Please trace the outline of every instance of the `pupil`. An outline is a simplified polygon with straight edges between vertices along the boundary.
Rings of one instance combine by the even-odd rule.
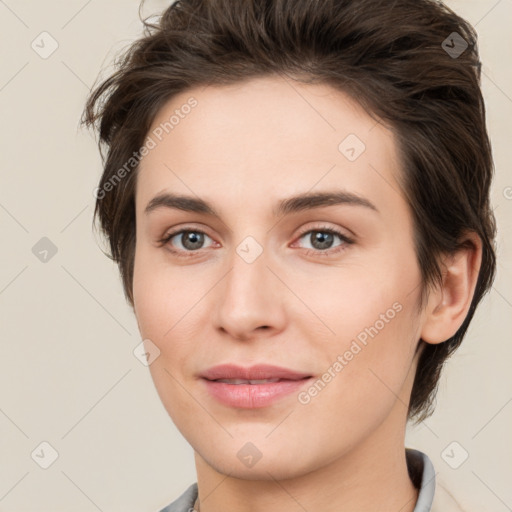
[[[200,248],[201,245],[203,241],[203,235],[199,233],[189,232],[186,234],[184,234],[184,242],[182,238],[182,242],[184,246],[185,247],[189,249],[195,249]]]
[[[316,248],[322,249],[329,248],[332,243],[333,235],[334,234],[323,232],[316,232],[316,234],[312,234],[312,243],[314,247],[316,245],[314,244],[318,241],[320,246]]]

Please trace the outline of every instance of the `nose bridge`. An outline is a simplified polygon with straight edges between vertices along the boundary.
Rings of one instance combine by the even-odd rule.
[[[271,273],[267,267],[268,261],[268,255],[266,250],[253,237],[247,237],[234,249],[231,261],[231,269],[227,276],[227,280],[225,292],[225,299],[240,305],[246,304],[252,307],[257,306],[261,300],[268,292],[268,278]]]
[[[230,268],[217,296],[217,325],[235,336],[246,337],[255,329],[262,326],[271,327],[279,327],[282,320],[282,304],[279,298],[278,284],[270,282],[277,279],[267,267],[269,263],[269,252],[255,238],[247,236],[234,248],[229,262]]]

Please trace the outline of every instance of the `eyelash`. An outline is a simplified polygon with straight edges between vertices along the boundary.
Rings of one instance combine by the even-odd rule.
[[[320,227],[311,228],[303,232],[298,236],[298,240],[304,237],[304,235],[314,232],[326,233],[338,236],[343,243],[343,244],[332,249],[323,250],[307,249],[307,255],[322,256],[329,256],[346,250],[348,246],[354,243],[354,240],[348,237],[339,231],[335,229],[324,226],[318,226]],[[158,241],[160,247],[166,245],[177,235],[189,232],[204,234],[205,236],[210,236],[202,230],[194,228],[188,229],[184,228],[167,234]],[[168,248],[169,251],[179,257],[184,257],[184,258],[196,256],[201,250],[184,251]]]

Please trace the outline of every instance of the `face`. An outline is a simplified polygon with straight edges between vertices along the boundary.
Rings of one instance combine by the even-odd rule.
[[[416,361],[415,351],[421,328],[417,307],[420,273],[414,250],[412,216],[397,183],[399,163],[393,134],[343,93],[324,85],[304,85],[271,76],[233,85],[191,89],[171,99],[158,114],[148,134],[155,144],[141,161],[136,192],[136,249],[133,286],[134,308],[141,334],[150,352],[159,349],[159,355],[149,366],[158,394],[173,421],[203,462],[219,472],[250,479],[286,478],[304,474],[365,449],[372,451],[403,432]],[[212,382],[234,378],[281,380],[263,383]],[[207,373],[217,365],[237,365],[240,372]],[[274,365],[292,373],[258,372],[257,365]],[[161,129],[175,113],[173,128]],[[185,196],[193,201],[178,200],[164,195]]]

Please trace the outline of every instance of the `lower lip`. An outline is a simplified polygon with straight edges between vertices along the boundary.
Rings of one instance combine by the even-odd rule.
[[[264,407],[270,405],[285,396],[297,391],[308,383],[312,378],[307,378],[299,380],[282,380],[277,382],[261,384],[231,384],[203,379],[210,394],[220,402],[229,406],[249,409]]]

